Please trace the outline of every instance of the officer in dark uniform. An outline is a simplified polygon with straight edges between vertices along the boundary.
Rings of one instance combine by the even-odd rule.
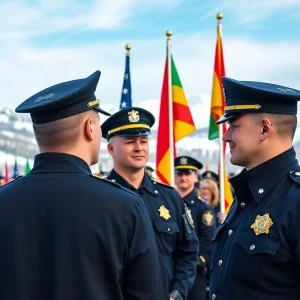
[[[215,181],[219,186],[219,178],[218,174],[214,173],[216,172],[210,171],[206,171],[202,173],[201,177],[202,181],[204,179],[209,179]]]
[[[154,116],[146,110],[137,107],[133,107],[118,112],[106,120],[101,126],[103,135],[108,141],[108,150],[114,161],[114,168],[107,178],[122,185],[136,192],[141,195],[146,205],[154,230],[161,260],[161,272],[165,275],[164,282],[168,289],[170,294],[170,299],[180,300],[186,298],[189,291],[193,284],[195,278],[198,261],[198,241],[190,220],[185,213],[184,203],[179,195],[173,187],[159,183],[150,178],[145,169],[149,154],[148,136],[151,128],[155,121]]]
[[[99,70],[87,78],[62,83],[48,88],[29,98],[15,110],[20,113],[30,113],[37,142],[41,153],[36,156],[33,169],[27,176],[18,178],[0,189],[0,300],[76,300],[157,299],[168,299],[168,294],[162,287],[158,264],[158,256],[154,233],[143,201],[139,196],[119,185],[93,176],[88,166],[97,163],[101,136],[98,113],[109,115],[99,107],[99,103],[94,94],[100,75]]]
[[[212,272],[210,294],[211,299],[232,300],[236,299],[251,300],[286,300],[299,298],[300,292],[300,224],[299,220],[300,210],[300,168],[296,159],[292,141],[297,125],[297,103],[300,99],[300,92],[290,88],[273,84],[258,82],[238,81],[223,76],[222,80],[226,99],[225,113],[217,123],[229,122],[230,126],[222,139],[229,144],[232,164],[246,167],[240,174],[230,179],[236,194],[234,202],[224,223],[217,228],[212,244],[211,267]]]
[[[209,265],[209,259],[210,243],[214,233],[216,226],[215,216],[212,208],[206,204],[204,200],[199,197],[194,187],[194,183],[198,180],[197,173],[203,166],[200,162],[193,158],[188,156],[179,156],[174,160],[175,170],[175,182],[178,192],[183,199],[187,207],[187,218],[192,217],[193,223],[199,242],[199,261],[196,278],[193,286],[188,296],[188,300],[192,300],[207,299],[206,290],[207,272]]]

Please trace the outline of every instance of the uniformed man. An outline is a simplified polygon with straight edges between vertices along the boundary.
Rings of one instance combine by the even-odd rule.
[[[87,78],[62,83],[48,88],[29,98],[15,110],[20,113],[30,113],[33,123],[33,128],[40,152],[35,158],[34,166],[29,175],[17,179],[0,188],[0,299],[7,300],[90,300],[143,299],[168,299],[168,293],[161,288],[161,278],[158,268],[158,256],[154,233],[144,204],[140,197],[119,185],[94,177],[88,165],[97,164],[101,135],[98,113],[109,115],[99,107],[99,103],[94,94],[101,73],[97,71]]]
[[[210,171],[206,171],[201,174],[201,178],[202,180],[205,179],[209,179],[215,181],[219,186],[219,178],[218,174],[214,173],[216,172]]]
[[[222,139],[229,144],[232,164],[246,167],[240,174],[230,179],[236,193],[236,197],[225,222],[218,227],[213,239],[211,262],[211,299],[233,300],[238,299],[279,300],[297,299],[300,294],[300,224],[299,220],[300,210],[300,168],[296,159],[292,141],[297,125],[297,103],[300,99],[300,92],[296,90],[282,86],[260,82],[238,81],[223,76],[222,80],[226,102],[225,113],[217,123],[229,122],[229,128]]]
[[[145,166],[148,160],[149,152],[148,136],[151,128],[155,121],[154,116],[148,111],[137,107],[133,107],[118,112],[106,120],[101,126],[104,137],[109,141],[108,146],[108,151],[113,158],[114,168],[107,178],[122,185],[140,194],[145,202],[154,230],[161,260],[160,266],[165,277],[165,282],[170,294],[170,299],[180,300],[186,298],[188,293],[194,282],[198,260],[198,240],[190,222],[185,213],[184,203],[179,195],[173,187],[159,183],[150,178],[145,171]]]
[[[187,300],[197,300],[201,299],[205,300],[207,296],[206,293],[207,271],[209,264],[209,259],[210,243],[214,233],[216,226],[215,216],[212,208],[206,204],[204,200],[199,197],[196,190],[195,191],[194,183],[198,181],[197,171],[203,167],[202,163],[191,157],[187,156],[180,156],[175,158],[174,164],[175,166],[175,182],[178,192],[183,199],[187,207],[187,217],[191,219],[195,228],[199,242],[199,258],[196,278],[193,286],[188,296]]]

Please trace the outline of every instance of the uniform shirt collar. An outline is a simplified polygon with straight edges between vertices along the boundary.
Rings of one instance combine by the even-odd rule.
[[[298,166],[298,162],[295,157],[296,155],[294,148],[292,148],[269,160],[259,165],[252,169],[248,170],[244,169],[239,175],[233,177],[229,180],[233,187],[235,191],[238,200],[245,200],[242,198],[247,197],[247,192],[250,189],[252,195],[257,202],[260,202],[268,193],[278,182],[281,178],[285,176],[293,167]]]
[[[29,174],[44,173],[85,173],[88,175],[92,175],[89,165],[82,159],[76,156],[68,154],[62,153],[56,153],[51,152],[47,153],[41,153],[35,156],[34,165]]]
[[[141,193],[143,189],[147,190],[148,192],[154,195],[157,195],[158,191],[157,193],[155,186],[156,183],[150,179],[150,178],[146,172],[145,172],[143,180],[139,188],[137,190],[113,169],[109,175],[107,179],[114,181],[129,189],[136,192]]]
[[[198,199],[199,199],[195,189],[194,188],[191,192],[184,197],[183,198],[184,202],[185,202],[191,206],[196,205],[196,200],[199,201]]]

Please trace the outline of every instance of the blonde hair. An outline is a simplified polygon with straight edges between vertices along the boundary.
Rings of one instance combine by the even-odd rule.
[[[212,198],[210,203],[207,203],[213,208],[214,208],[218,205],[220,200],[219,197],[219,190],[218,186],[216,182],[210,179],[205,179],[201,181],[200,190],[200,195],[201,193],[201,186],[205,183],[206,183],[208,187],[212,194]]]

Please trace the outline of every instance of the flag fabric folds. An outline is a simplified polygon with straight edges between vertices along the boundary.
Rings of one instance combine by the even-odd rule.
[[[25,172],[24,172],[26,176],[31,170],[31,167],[30,166],[28,157],[27,156],[25,168]]]
[[[4,170],[4,183],[8,183],[10,181],[9,176],[9,172],[8,165],[7,161],[5,161]]]
[[[209,139],[211,140],[220,137],[219,127],[214,123],[224,114],[225,101],[222,86],[221,77],[225,75],[225,68],[224,63],[222,43],[221,32],[221,25],[219,20],[217,31],[217,37],[215,57],[214,68],[213,81],[211,101],[211,110],[209,128]],[[224,187],[220,187],[224,189],[225,211],[227,213],[233,201],[233,198],[230,184],[228,180],[225,163],[226,143],[222,143],[224,149],[220,149],[223,163],[223,174],[219,174],[219,176],[223,176],[224,180]],[[226,130],[226,122],[220,126],[222,130],[221,135],[222,137]],[[222,199],[219,200],[223,201]]]
[[[156,173],[160,181],[167,184],[172,184],[171,179],[171,173],[175,171],[171,167],[173,164],[172,159],[176,158],[175,143],[179,140],[195,131],[195,126],[181,82],[172,56],[169,61],[168,56],[167,55],[163,80],[160,109],[159,121],[157,138],[156,167]],[[172,116],[170,117],[169,101],[172,101]],[[173,137],[170,136],[170,125],[173,129]],[[167,64],[170,60],[171,63],[171,67]]]
[[[15,157],[14,171],[13,175],[13,179],[17,178],[19,175],[19,173],[17,161],[17,157]]]
[[[126,54],[125,69],[124,78],[122,91],[121,96],[120,107],[120,111],[121,109],[125,109],[131,107],[132,107],[131,88],[130,66],[130,54],[128,53]]]
[[[209,139],[211,140],[219,137],[219,133],[218,126],[214,123],[223,115],[225,104],[224,97],[222,88],[221,77],[226,75],[225,74],[224,60],[223,57],[222,42],[220,28],[218,27],[217,33],[217,37],[215,57],[214,67],[213,82],[211,101],[211,109],[209,129]]]

